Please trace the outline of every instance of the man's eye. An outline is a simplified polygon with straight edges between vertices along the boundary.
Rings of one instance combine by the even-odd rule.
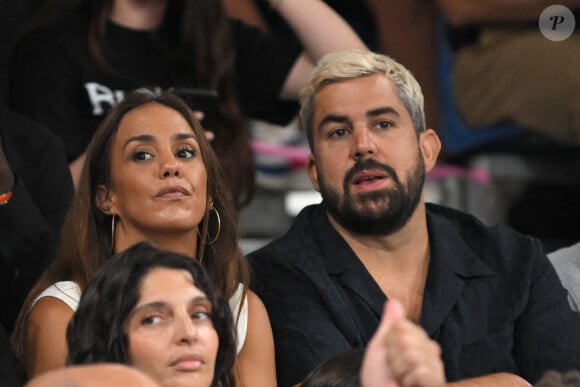
[[[379,121],[377,125],[381,128],[388,128],[394,125],[393,124],[391,121]]]
[[[133,155],[133,159],[136,161],[142,161],[147,160],[153,158],[153,156],[151,153],[143,151],[138,151]]]
[[[340,128],[342,129],[337,129],[331,132],[331,137],[341,137],[346,135],[348,130]]]

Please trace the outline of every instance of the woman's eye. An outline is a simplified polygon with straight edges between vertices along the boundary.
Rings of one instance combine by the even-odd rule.
[[[142,325],[155,325],[161,322],[161,318],[162,317],[154,315],[156,316],[148,316],[142,319],[141,322]]]
[[[196,151],[190,148],[185,148],[177,151],[176,156],[180,158],[184,158],[187,159],[192,158],[196,155]]]
[[[138,151],[134,153],[133,158],[136,161],[142,161],[147,160],[153,158],[153,156],[151,153],[144,151]]]
[[[206,320],[211,318],[211,314],[207,312],[203,311],[197,311],[199,312],[194,312],[192,315],[192,319],[197,320]]]

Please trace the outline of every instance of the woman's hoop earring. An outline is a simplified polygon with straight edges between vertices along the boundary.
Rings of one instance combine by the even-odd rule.
[[[221,232],[221,220],[220,215],[217,209],[212,205],[209,210],[208,213],[208,217],[209,219],[209,214],[212,210],[214,211],[216,216],[218,229],[214,238],[206,242],[207,244],[211,245],[215,243],[219,237]]]
[[[115,228],[116,219],[116,215],[114,214],[112,215],[111,228],[111,251],[114,252]]]

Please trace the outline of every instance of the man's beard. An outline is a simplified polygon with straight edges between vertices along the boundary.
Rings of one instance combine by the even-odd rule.
[[[403,186],[394,169],[387,165],[381,164],[373,159],[366,159],[357,162],[344,178],[343,187],[344,196],[341,202],[339,193],[326,185],[321,171],[317,168],[321,195],[329,213],[339,225],[354,233],[372,236],[386,236],[398,231],[406,224],[414,212],[420,200],[425,179],[425,166],[424,161],[419,150],[415,167],[407,174],[407,184]],[[352,180],[355,174],[363,170],[380,170],[384,172],[393,180],[394,186],[371,192],[357,194],[356,200],[352,195]]]

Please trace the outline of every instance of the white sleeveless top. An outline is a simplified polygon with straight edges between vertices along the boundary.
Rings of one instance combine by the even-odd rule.
[[[81,295],[80,287],[74,281],[61,281],[55,283],[41,293],[33,302],[30,308],[40,299],[46,297],[51,297],[59,299],[69,306],[73,311],[77,310]],[[236,323],[237,337],[237,353],[239,354],[244,344],[247,331],[248,315],[248,309],[247,294],[240,313],[240,307],[244,286],[240,283],[233,295],[229,300],[229,304],[232,311],[234,322]]]

